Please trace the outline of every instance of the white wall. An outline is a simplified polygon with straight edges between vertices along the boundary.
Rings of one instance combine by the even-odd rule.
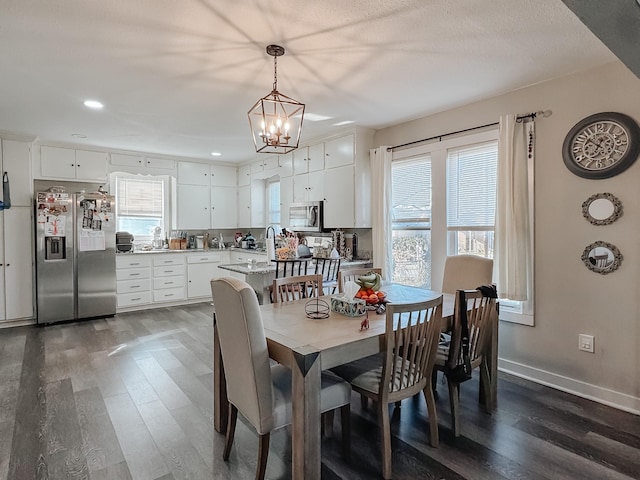
[[[504,113],[524,113],[551,108],[553,116],[536,121],[535,214],[535,292],[535,328],[504,322],[500,324],[500,368],[631,411],[640,412],[640,160],[618,176],[602,180],[587,180],[571,174],[562,162],[561,149],[565,135],[574,124],[590,114],[607,111],[626,113],[640,122],[640,81],[623,64],[615,62],[601,67],[525,88],[520,90],[392,127],[377,132],[374,145],[396,145],[439,134],[494,122]],[[582,217],[581,205],[591,194],[608,191],[622,200],[624,214],[617,222],[606,226],[593,226]],[[607,276],[588,271],[580,259],[584,247],[595,240],[603,240],[618,246],[624,257],[621,268]],[[595,335],[595,354],[578,351],[578,333]]]

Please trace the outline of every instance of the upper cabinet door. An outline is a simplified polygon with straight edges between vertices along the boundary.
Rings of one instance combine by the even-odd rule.
[[[110,154],[110,161],[111,165],[119,166],[136,167],[143,167],[144,165],[143,158],[139,156],[120,154]]]
[[[75,179],[75,149],[70,149],[57,147],[41,146],[41,173],[43,177]]]
[[[308,171],[311,172],[324,170],[325,166],[325,148],[323,143],[318,144],[314,145],[308,147]]]
[[[179,162],[178,167],[178,183],[182,185],[195,185],[210,186],[210,165],[202,163],[183,162]]]
[[[300,174],[308,173],[308,147],[301,147],[291,152],[292,156],[293,164],[293,173],[297,175]]]
[[[238,186],[246,186],[250,185],[251,181],[251,165],[244,165],[238,168]]]
[[[223,166],[211,166],[210,170],[211,180],[211,186],[216,186],[235,187],[237,184],[237,170],[235,167]]]
[[[176,167],[176,163],[174,160],[157,158],[149,157],[145,157],[145,163],[146,167],[151,168],[163,169],[170,170],[174,170]]]
[[[30,165],[31,164],[30,153],[30,144],[27,142],[8,140],[2,140],[2,169],[0,173],[6,171],[10,180],[11,196],[11,201],[13,206],[31,206],[31,193],[32,185]]]
[[[210,212],[210,186],[178,185],[177,190],[177,228],[186,230],[189,229],[206,229],[210,228],[211,217]]]
[[[280,155],[278,158],[278,165],[277,172],[281,179],[284,178],[293,176],[293,152],[285,155]]]
[[[343,166],[351,165],[354,163],[355,155],[355,146],[354,148],[355,136],[352,134],[351,134],[325,142],[325,167],[328,169]]]
[[[79,179],[107,181],[107,153],[81,150],[75,150],[76,172],[76,178]]]

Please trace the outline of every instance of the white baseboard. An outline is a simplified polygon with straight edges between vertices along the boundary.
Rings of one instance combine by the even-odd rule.
[[[498,363],[498,367],[500,371],[569,393],[638,415],[640,415],[640,398],[577,380],[551,372],[503,359],[499,358]]]

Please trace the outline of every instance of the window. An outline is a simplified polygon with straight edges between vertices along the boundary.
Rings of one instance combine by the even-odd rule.
[[[279,225],[281,220],[280,205],[281,205],[280,198],[280,183],[278,179],[274,181],[268,181],[267,186],[267,203],[268,207],[267,218],[267,223]]]
[[[471,254],[493,258],[496,202],[496,189],[498,146],[496,141],[473,145],[453,148],[447,151],[446,183],[447,239],[448,255]]]
[[[115,177],[116,217],[117,231],[126,231],[132,233],[136,240],[152,240],[154,227],[159,227],[163,232],[167,232],[167,203],[168,177],[132,175],[117,173]]]
[[[404,284],[428,288],[431,284],[431,162],[429,155],[421,158],[397,162],[392,165],[392,227],[393,281]]]

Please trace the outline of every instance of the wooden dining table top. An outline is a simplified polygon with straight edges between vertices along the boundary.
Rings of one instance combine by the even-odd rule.
[[[357,350],[365,343],[376,342],[385,332],[385,314],[378,314],[373,310],[367,310],[369,328],[361,329],[361,324],[366,315],[351,317],[330,310],[328,318],[316,319],[306,317],[305,308],[314,308],[316,302],[326,302],[325,308],[329,308],[332,295],[309,299],[305,299],[284,303],[267,304],[260,307],[271,358],[287,365],[291,359],[282,356],[291,354],[285,350],[302,354],[307,354],[314,351],[322,353],[322,369],[330,368],[348,360],[345,356],[345,346],[353,345],[354,349],[353,354],[356,359],[358,355]],[[386,294],[387,303],[413,303],[431,300],[443,295],[443,317],[445,325],[453,317],[454,305],[454,295],[446,294],[430,290],[398,284],[387,284],[382,289]],[[339,356],[330,356],[331,350],[340,348],[341,352]]]

